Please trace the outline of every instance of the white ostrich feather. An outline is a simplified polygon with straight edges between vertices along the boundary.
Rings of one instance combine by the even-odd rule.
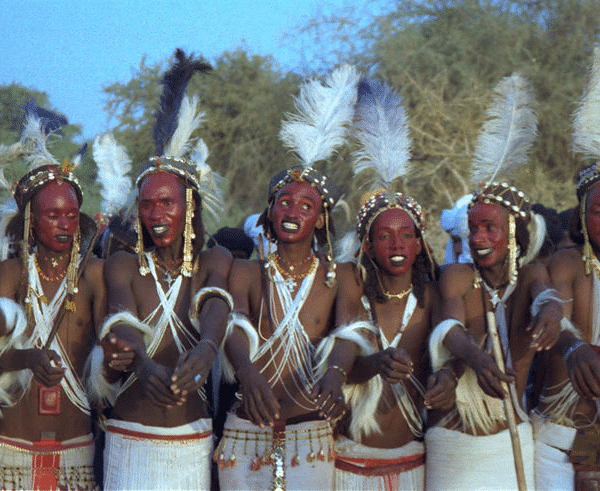
[[[0,261],[3,261],[9,258],[11,254],[15,252],[15,246],[18,245],[14,242],[14,238],[7,235],[7,227],[10,221],[17,215],[18,211],[17,205],[13,199],[11,199],[0,205]]]
[[[5,178],[4,173],[5,166],[21,156],[25,149],[20,141],[8,146],[0,144],[0,186],[6,189],[10,189],[11,185]]]
[[[34,169],[40,166],[52,164],[59,165],[59,163],[47,149],[46,144],[48,139],[53,133],[46,134],[43,127],[42,122],[38,117],[30,114],[27,118],[24,129],[21,136],[20,141],[26,152],[25,157],[30,169]]]
[[[487,119],[483,126],[475,152],[471,175],[471,181],[476,184],[492,182],[500,171],[507,174],[518,166],[526,162],[537,133],[537,118],[533,108],[535,100],[528,82],[521,74],[514,74],[501,80],[495,89],[492,105],[487,112]]]
[[[578,108],[575,112],[573,126],[573,151],[581,153],[586,157],[591,157],[596,159],[600,158],[600,45],[596,45],[593,54],[593,62],[589,81]]]
[[[93,156],[98,168],[98,180],[102,187],[101,194],[102,198],[101,211],[104,216],[110,216],[125,206],[132,187],[131,179],[128,175],[131,169],[131,161],[123,145],[119,145],[111,132],[107,132],[96,136],[93,145]]]
[[[198,112],[199,97],[195,95],[191,98],[186,95],[183,99],[179,110],[178,117],[177,127],[172,137],[165,148],[165,156],[176,158],[180,158],[190,150],[191,144],[190,139],[192,134],[201,124],[204,120],[205,112]]]
[[[223,200],[222,187],[225,180],[217,173],[212,171],[211,167],[206,162],[209,154],[208,147],[202,139],[198,139],[195,148],[191,155],[191,161],[195,164],[198,177],[200,192],[203,202],[203,208],[209,212],[216,218],[218,218],[223,206]]]
[[[362,146],[354,153],[353,169],[356,174],[366,169],[372,168],[376,171],[386,189],[390,189],[393,180],[406,174],[411,154],[411,142],[407,118],[402,99],[392,89],[383,82],[375,80],[363,80],[359,86],[359,97],[355,113],[355,122],[356,136]]]
[[[316,80],[309,81],[302,86],[299,94],[295,101],[295,106],[298,114],[289,115],[288,121],[283,121],[280,133],[280,137],[284,144],[296,151],[301,160],[303,166],[308,167],[317,161],[329,158],[336,149],[345,143],[349,125],[352,120],[356,96],[356,88],[359,78],[357,70],[353,66],[345,65],[333,72],[324,85]]]
[[[361,245],[356,231],[352,230],[346,233],[342,238],[337,241],[336,248],[336,255],[335,259],[337,263],[348,262],[356,262],[356,255]]]

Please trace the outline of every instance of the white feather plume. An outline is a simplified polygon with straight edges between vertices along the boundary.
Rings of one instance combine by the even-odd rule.
[[[101,194],[102,198],[101,211],[104,216],[110,216],[125,206],[132,187],[131,179],[128,175],[131,169],[131,161],[123,145],[119,145],[111,132],[107,132],[96,136],[93,145],[93,156],[98,168],[98,180],[102,187]]]
[[[354,154],[353,170],[356,174],[368,168],[374,168],[386,189],[390,189],[392,181],[396,178],[405,175],[408,169],[411,151],[411,142],[407,118],[402,99],[392,89],[383,82],[375,80],[364,80],[359,87],[359,97],[355,113],[355,122],[356,136],[362,145]]]
[[[45,133],[42,122],[38,117],[30,114],[27,118],[24,129],[21,136],[20,141],[26,150],[26,160],[30,169],[34,169],[43,165],[59,165],[59,163],[47,149],[46,144],[48,139],[53,133]]]
[[[13,199],[9,199],[0,206],[0,261],[3,261],[7,259],[15,252],[15,248],[17,245],[14,241],[14,237],[7,236],[7,228],[10,221],[17,215],[18,211],[17,205]]]
[[[590,77],[587,87],[583,95],[579,106],[574,115],[573,132],[573,152],[582,153],[585,157],[600,158],[600,45],[596,45],[593,54],[593,62],[591,70]]]
[[[191,161],[195,164],[199,182],[200,192],[203,202],[203,208],[209,212],[217,219],[223,206],[222,187],[224,180],[218,173],[212,171],[211,167],[206,163],[209,155],[208,147],[202,139],[198,139],[195,147],[191,155]]]
[[[172,137],[165,148],[165,156],[169,157],[180,158],[190,150],[191,144],[190,139],[192,134],[201,124],[204,120],[205,112],[198,112],[199,97],[195,95],[191,98],[186,95],[183,99],[181,105],[178,115],[177,127]]]
[[[6,189],[10,189],[11,185],[5,178],[4,173],[5,166],[21,156],[25,149],[20,141],[9,146],[3,145],[5,144],[0,144],[0,186]]]
[[[302,86],[299,94],[295,101],[295,106],[298,114],[288,115],[288,120],[283,122],[280,133],[280,137],[284,144],[296,151],[301,160],[303,166],[308,167],[317,161],[329,158],[336,149],[345,143],[349,125],[352,120],[356,96],[356,88],[359,78],[358,72],[353,66],[345,65],[332,73],[323,86],[318,80],[310,80]]]
[[[471,173],[471,181],[476,184],[489,183],[495,179],[499,172],[508,173],[527,161],[528,153],[532,146],[537,133],[537,118],[533,107],[535,100],[527,79],[516,73],[501,80],[495,89],[492,105],[487,112],[487,119],[483,126],[475,152]]]

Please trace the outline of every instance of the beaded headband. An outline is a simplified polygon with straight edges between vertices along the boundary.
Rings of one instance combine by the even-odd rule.
[[[357,233],[361,242],[368,233],[372,224],[377,217],[386,210],[395,208],[403,210],[409,213],[413,221],[422,233],[427,230],[424,211],[417,201],[409,195],[397,192],[392,194],[382,190],[363,196],[363,204],[358,212]]]
[[[192,187],[195,191],[200,192],[200,184],[194,166],[184,159],[171,157],[155,157],[150,157],[148,167],[143,171],[140,174],[136,180],[136,187],[140,186],[144,178],[153,173],[159,171],[166,171],[182,179],[186,185]]]
[[[27,204],[39,190],[49,183],[55,181],[64,181],[71,184],[76,193],[79,206],[81,206],[83,198],[82,190],[77,179],[72,172],[73,167],[68,161],[61,165],[50,164],[39,167],[30,171],[21,178],[14,188],[13,195],[19,209],[23,213]]]
[[[474,192],[473,197],[468,206],[469,211],[479,202],[486,204],[498,204],[508,209],[511,214],[516,217],[528,221],[530,218],[530,203],[522,192],[511,186],[506,183],[493,182]]]
[[[272,203],[279,191],[287,184],[294,182],[306,182],[314,186],[319,193],[325,205],[332,210],[341,196],[342,192],[326,175],[311,167],[295,166],[288,169],[281,171],[272,178],[269,185],[268,196],[269,203]]]
[[[600,162],[597,161],[590,165],[584,168],[578,173],[577,178],[577,196],[580,201],[593,185],[600,181]]]

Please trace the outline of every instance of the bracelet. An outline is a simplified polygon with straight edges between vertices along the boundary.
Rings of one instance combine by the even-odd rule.
[[[227,291],[217,287],[204,287],[197,292],[193,300],[191,305],[194,306],[195,310],[190,312],[190,317],[194,317],[198,316],[205,302],[212,298],[219,298],[227,304],[230,312],[234,310],[234,304],[233,299]]]
[[[345,382],[347,376],[347,372],[342,368],[337,365],[333,364],[328,366],[328,370],[331,369],[336,370],[342,374]]]
[[[587,343],[583,341],[579,340],[574,343],[567,349],[563,355],[563,359],[565,364],[566,365],[569,358],[572,353],[579,348]]]
[[[218,354],[219,350],[219,349],[215,342],[210,339],[206,338],[202,338],[198,343],[198,345],[202,343],[206,343],[207,344],[214,350],[215,354]]]
[[[454,370],[447,366],[444,366],[437,371],[439,372],[446,372],[453,377],[454,380],[456,385],[458,385],[459,378]]]

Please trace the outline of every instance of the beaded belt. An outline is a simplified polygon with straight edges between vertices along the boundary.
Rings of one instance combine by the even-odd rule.
[[[372,459],[337,456],[335,462],[335,468],[343,471],[370,477],[375,476],[382,476],[390,474],[397,474],[408,471],[425,464],[425,453],[412,456],[404,457],[396,459]]]

